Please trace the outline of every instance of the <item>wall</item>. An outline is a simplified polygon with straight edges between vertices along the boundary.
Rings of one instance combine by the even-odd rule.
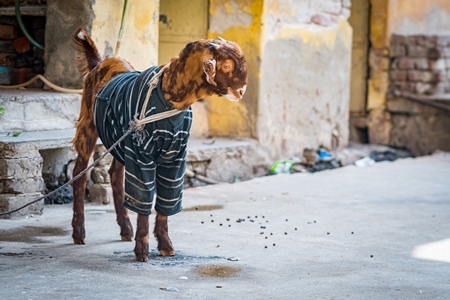
[[[249,79],[246,93],[241,101],[237,103],[229,101],[222,97],[212,97],[205,100],[208,105],[210,134],[218,136],[249,137],[256,137],[256,125],[259,91],[260,73],[261,51],[261,19],[263,4],[263,0],[248,0],[244,1],[224,0],[210,0],[210,12],[208,38],[216,39],[219,36],[228,40],[237,42],[245,53],[249,70]]]
[[[304,148],[316,149],[321,145],[333,149],[343,148],[348,143],[348,128],[350,73],[352,38],[352,30],[347,20],[349,16],[349,1],[332,0],[314,1],[303,0],[299,1],[287,1],[267,0],[264,4],[264,34],[261,69],[260,98],[258,105],[258,139],[273,159],[287,158],[298,153],[302,153]]]
[[[368,100],[367,98],[369,143],[388,144],[392,128],[392,122],[391,115],[386,110],[386,95],[388,91],[389,83],[389,77],[388,72],[390,63],[389,50],[390,40],[393,33],[398,33],[410,35],[415,34],[438,34],[450,32],[450,1],[446,0],[371,0],[371,15],[370,26],[371,30],[370,34],[372,47],[370,51],[369,63],[370,67],[370,77],[368,81]]]
[[[48,2],[45,44],[45,59],[46,67],[45,76],[51,81],[60,86],[71,88],[81,88],[83,82],[74,62],[75,53],[71,37],[80,26],[86,28],[91,35],[100,52],[103,56],[112,55],[116,47],[120,28],[124,0],[116,1],[112,4],[106,0],[74,0],[70,1],[56,0]],[[125,18],[123,34],[119,49],[118,55],[125,58],[138,70],[143,70],[157,63],[158,53],[158,34],[159,0],[136,0],[128,2]]]
[[[448,32],[450,31],[450,1],[446,0],[391,0],[389,3],[389,15],[388,19],[389,27],[389,33],[408,34],[432,34]]]

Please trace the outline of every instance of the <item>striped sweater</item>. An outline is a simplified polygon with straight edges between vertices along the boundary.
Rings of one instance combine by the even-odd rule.
[[[151,123],[145,125],[145,131],[149,134],[139,141],[131,135],[122,141],[111,153],[117,160],[125,166],[125,197],[124,206],[140,214],[150,215],[155,196],[155,210],[162,215],[168,216],[178,213],[181,209],[184,175],[186,167],[186,151],[192,119],[191,108],[181,113],[172,117]],[[96,96],[95,111],[94,115],[97,131],[102,142],[108,148],[127,131],[134,116],[140,114],[146,94],[149,88],[147,82],[160,71],[160,67],[153,67],[142,72],[131,72],[123,73],[113,78]],[[145,117],[168,110],[173,108],[171,103],[164,99],[161,86],[162,76],[153,92],[147,107]]]

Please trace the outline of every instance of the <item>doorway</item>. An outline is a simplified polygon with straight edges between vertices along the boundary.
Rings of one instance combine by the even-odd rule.
[[[367,90],[369,62],[369,50],[370,44],[369,40],[370,34],[369,30],[370,16],[370,0],[362,0],[358,1],[352,1],[351,14],[349,22],[353,29],[352,60],[351,78],[350,99],[350,142],[368,143],[368,136],[366,112],[367,104]]]
[[[158,56],[158,63],[163,64],[170,61],[173,56],[177,56],[182,48],[184,48],[187,43],[201,39],[207,38],[208,20],[208,0],[192,0],[188,1],[170,0],[160,1],[159,39]]]

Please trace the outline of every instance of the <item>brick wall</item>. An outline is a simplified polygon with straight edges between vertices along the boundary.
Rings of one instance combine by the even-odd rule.
[[[30,79],[36,75],[44,73],[44,51],[37,48],[29,42],[22,32],[15,16],[6,16],[2,15],[0,10],[0,85],[13,85],[22,83]],[[28,32],[39,44],[44,45],[45,37],[45,17],[41,16],[34,16],[28,15],[25,10],[22,15],[23,22]],[[25,1],[21,0],[21,5],[32,6],[41,6],[46,5],[46,0],[29,0]],[[14,7],[14,0],[0,0],[0,9],[5,7]],[[42,82],[36,82],[33,87],[42,87]]]
[[[402,35],[393,35],[391,41],[391,50],[390,48],[391,63],[389,71],[390,85],[389,91],[393,94],[401,94],[406,93],[424,95],[441,95],[450,93],[450,35],[412,35],[408,36]]]

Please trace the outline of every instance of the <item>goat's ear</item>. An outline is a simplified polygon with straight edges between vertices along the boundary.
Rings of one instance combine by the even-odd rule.
[[[216,82],[214,80],[216,73],[216,60],[212,59],[204,61],[204,65],[203,68],[206,75],[206,81],[212,85],[217,86]]]

